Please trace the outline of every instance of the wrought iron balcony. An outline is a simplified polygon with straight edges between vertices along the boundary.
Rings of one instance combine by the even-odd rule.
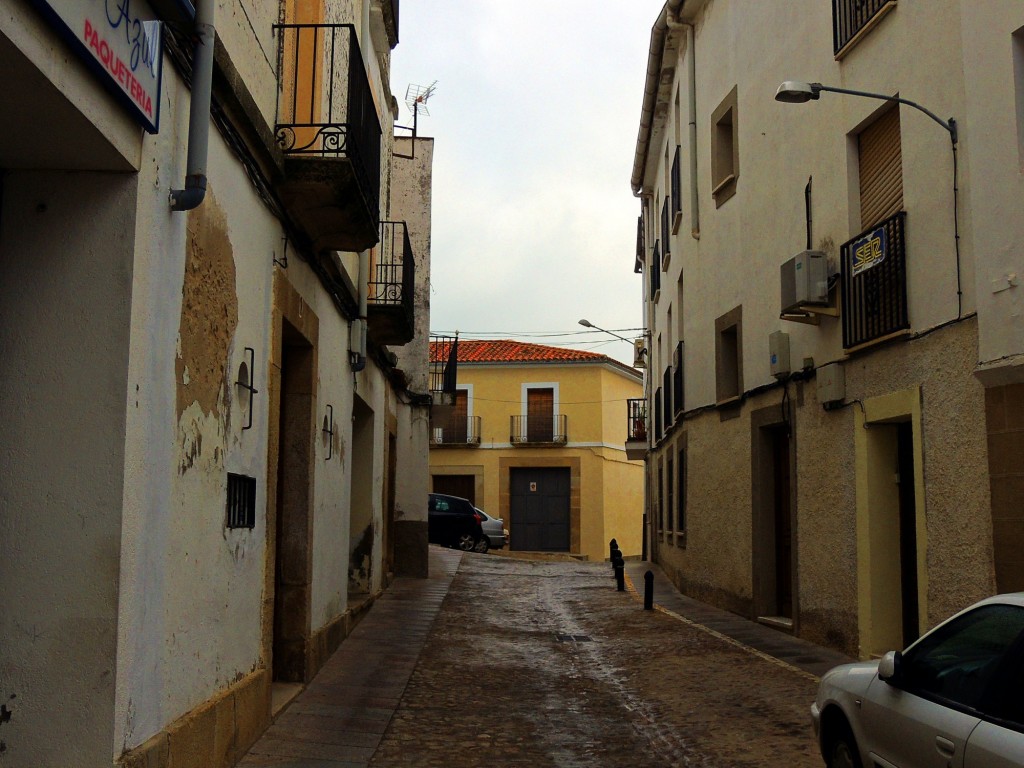
[[[833,0],[833,22],[834,52],[837,56],[848,44],[856,38],[861,31],[869,28],[878,22],[883,15],[894,8],[896,4],[895,0]]]
[[[841,247],[843,345],[846,350],[899,333],[910,328],[908,312],[905,228],[905,212],[901,211],[871,229],[856,236]]]
[[[273,26],[278,38],[279,101],[275,131],[278,145],[285,155],[285,177],[277,184],[277,193],[291,218],[309,237],[315,250],[362,251],[377,243],[380,212],[381,126],[353,24],[281,24]]]
[[[514,445],[563,445],[567,443],[567,415],[530,415],[526,416],[512,415],[511,419],[510,442]]]
[[[645,457],[648,447],[647,416],[647,401],[643,398],[633,398],[627,400],[627,437],[625,445],[625,449],[628,460],[639,460]]]
[[[371,340],[377,344],[403,345],[412,340],[415,333],[414,300],[415,263],[410,240],[405,222],[381,222],[379,243],[373,254],[371,268],[371,280],[368,287],[368,332]]]
[[[481,417],[477,416],[471,417],[463,416],[459,417],[452,417],[442,424],[433,423],[431,434],[431,444],[442,446],[478,446],[481,441]]]

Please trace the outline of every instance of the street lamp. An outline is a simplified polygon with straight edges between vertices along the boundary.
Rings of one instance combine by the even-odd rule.
[[[956,121],[952,117],[945,121],[926,108],[910,100],[884,94],[827,86],[820,83],[811,83],[800,81],[784,81],[778,88],[775,95],[775,100],[784,103],[805,103],[811,100],[818,100],[822,91],[856,96],[903,104],[921,111],[941,126],[949,133],[952,144],[954,229],[958,307],[957,320],[963,316],[958,216],[957,152],[958,134]]]
[[[958,140],[956,121],[952,118],[945,122],[931,111],[912,101],[898,97],[884,94],[827,86],[820,83],[811,83],[799,81],[784,81],[778,88],[774,99],[783,103],[805,103],[811,100],[818,100],[822,91],[858,96],[905,104],[923,112],[949,132],[954,148]]]
[[[599,327],[593,324],[588,319],[582,319],[578,321],[579,325],[606,333],[615,337],[632,345],[634,344],[634,341],[626,338],[618,334]]]

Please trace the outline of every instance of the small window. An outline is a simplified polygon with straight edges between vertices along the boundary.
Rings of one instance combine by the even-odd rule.
[[[738,127],[737,90],[735,85],[729,94],[712,114],[711,136],[712,142],[711,154],[712,194],[718,207],[734,195],[739,174]]]
[[[897,0],[833,0],[833,23],[834,53],[837,60],[843,58],[850,49],[887,14],[896,8]]]
[[[674,458],[670,455],[667,459],[667,464],[666,509],[667,513],[666,530],[671,531],[673,527],[673,519],[675,508],[675,502],[674,483],[675,479],[674,468]]]
[[[859,182],[860,190],[861,222],[862,229],[866,230],[896,214],[903,209],[903,188],[900,116],[898,106],[884,112],[858,135]]]
[[[228,473],[226,512],[228,528],[254,528],[256,512],[256,478]]]
[[[738,307],[716,319],[716,400],[720,404],[737,399],[743,392],[742,359],[742,336],[741,331],[742,307]]]
[[[664,516],[665,512],[664,497],[664,475],[661,463],[659,462],[657,475],[658,479],[658,514],[659,526],[663,532],[667,529],[667,522]]]

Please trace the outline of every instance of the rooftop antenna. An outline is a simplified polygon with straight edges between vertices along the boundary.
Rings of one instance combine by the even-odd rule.
[[[412,137],[412,154],[407,156],[395,153],[392,156],[410,159],[415,158],[415,143],[418,133],[418,115],[422,112],[426,117],[430,114],[426,104],[438,88],[436,80],[426,87],[414,84],[408,85],[405,98],[407,107],[413,116]],[[403,130],[411,130],[405,126],[395,126]]]

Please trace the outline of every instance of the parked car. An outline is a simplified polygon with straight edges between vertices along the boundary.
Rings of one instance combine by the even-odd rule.
[[[486,540],[482,527],[483,519],[469,500],[463,498],[442,494],[430,493],[428,503],[428,542],[457,548],[467,551],[472,551],[481,540]]]
[[[841,665],[828,672],[821,680],[811,714],[823,757],[830,768],[865,768],[884,765],[905,768],[957,767],[962,768],[1003,768],[1024,766],[1024,627],[1024,592],[984,599],[939,625],[901,652],[889,652],[877,661]]]
[[[500,549],[507,545],[508,534],[504,527],[502,519],[492,517],[479,508],[474,508],[483,517],[482,526],[484,537],[475,547],[476,551],[481,552],[485,552],[489,549]]]

